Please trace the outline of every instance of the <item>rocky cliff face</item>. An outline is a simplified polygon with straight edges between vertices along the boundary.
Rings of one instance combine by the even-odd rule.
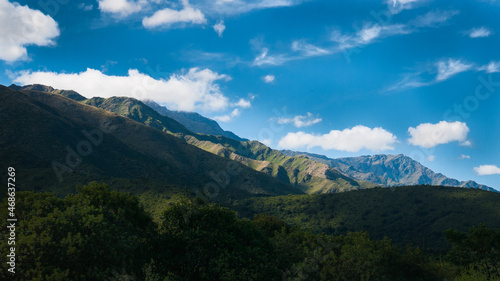
[[[288,151],[283,151],[284,154],[291,155],[304,154],[313,159],[319,161],[337,169],[346,175],[358,180],[361,180],[384,186],[425,185],[437,185],[475,188],[492,191],[497,191],[485,185],[479,184],[473,181],[459,181],[455,179],[449,178],[442,174],[435,172],[409,157],[402,154],[396,155],[392,155],[382,154],[378,155],[354,157],[331,159],[321,155]]]

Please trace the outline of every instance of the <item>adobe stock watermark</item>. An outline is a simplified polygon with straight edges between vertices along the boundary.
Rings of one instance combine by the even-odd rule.
[[[74,146],[67,145],[65,148],[66,154],[64,164],[57,161],[53,161],[51,165],[59,181],[59,182],[63,182],[63,175],[68,172],[71,173],[75,169],[82,164],[83,158],[92,154],[95,148],[102,144],[105,134],[108,134],[114,131],[117,128],[111,124],[110,120],[101,120],[98,128],[90,130],[85,130],[85,129],[81,131],[85,138],[80,141]]]
[[[455,121],[464,122],[469,118],[480,108],[481,104],[485,102],[493,96],[493,95],[500,86],[500,75],[491,73],[487,75],[480,75],[477,77],[478,83],[473,93],[469,94],[459,103],[455,103],[443,113],[443,120],[450,122],[457,122]],[[413,159],[420,162],[431,157],[435,151],[435,146],[427,149],[421,147],[413,151],[409,156]],[[429,143],[436,143],[443,138],[445,132],[436,132],[434,135],[429,137]]]

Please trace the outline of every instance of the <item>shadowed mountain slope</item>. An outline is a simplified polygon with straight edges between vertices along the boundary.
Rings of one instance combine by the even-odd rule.
[[[6,170],[8,165],[16,168],[20,190],[44,190],[64,194],[74,190],[74,185],[82,185],[93,180],[113,182],[122,179],[144,182],[145,190],[150,182],[161,183],[165,186],[185,187],[190,190],[197,189],[202,192],[209,183],[218,184],[220,190],[214,190],[213,185],[209,195],[228,194],[234,196],[293,194],[301,193],[289,185],[230,160],[219,157],[195,147],[178,138],[164,132],[110,112],[76,102],[62,95],[30,90],[16,91],[0,85],[0,118],[2,122],[0,126],[0,143],[1,169]],[[216,176],[222,173],[229,176],[222,185]]]

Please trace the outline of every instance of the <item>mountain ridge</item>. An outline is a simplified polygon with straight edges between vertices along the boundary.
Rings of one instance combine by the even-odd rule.
[[[409,157],[405,155],[401,154],[394,155],[388,154],[366,155],[357,157],[347,157],[335,159],[329,158],[323,155],[301,152],[296,152],[288,150],[282,150],[283,153],[289,155],[304,155],[337,169],[347,175],[355,179],[364,180],[377,184],[390,187],[412,185],[435,185],[475,188],[497,192],[499,192],[493,188],[485,185],[479,184],[472,180],[464,181],[459,181],[455,179],[449,178],[442,174],[435,172]]]
[[[263,196],[283,194],[303,194],[300,191],[276,179],[253,170],[232,160],[219,157],[188,144],[184,140],[120,115],[77,102],[60,94],[29,90],[17,91],[0,85],[0,103],[5,106],[0,112],[2,123],[0,127],[0,155],[2,159],[0,166],[7,169],[7,165],[15,167],[21,190],[52,191],[59,195],[64,195],[75,190],[75,185],[84,185],[91,181],[105,181],[118,188],[122,188],[124,180],[135,188],[133,192],[143,192],[155,186],[158,192],[182,191],[182,189],[205,191],[207,184],[218,183],[214,176],[230,167],[240,172],[217,190],[210,190],[210,194],[221,194],[218,199],[259,195]],[[32,128],[35,130],[22,130],[18,128]],[[58,179],[58,173],[63,177]]]

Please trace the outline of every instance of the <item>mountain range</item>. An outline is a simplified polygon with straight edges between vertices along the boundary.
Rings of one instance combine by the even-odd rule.
[[[346,175],[355,179],[366,181],[379,185],[388,187],[418,185],[453,186],[479,189],[498,192],[497,190],[485,185],[479,184],[474,181],[459,181],[455,179],[449,178],[442,174],[435,172],[409,157],[402,154],[394,155],[382,154],[378,155],[340,158],[336,159],[332,159],[322,155],[287,150],[283,150],[282,153],[291,156],[304,155],[316,161],[321,162],[339,170]]]
[[[99,115],[95,111],[98,107],[103,115],[113,113],[115,119],[122,115],[127,122],[119,122],[123,125],[120,140],[133,149],[154,157],[161,155],[178,153],[175,147],[167,147],[158,139],[140,140],[145,136],[137,136],[138,131],[146,130],[144,126],[155,129],[171,142],[175,139],[176,146],[187,145],[189,152],[177,158],[172,156],[168,157],[170,166],[186,168],[195,162],[199,151],[204,151],[217,155],[209,161],[221,158],[240,163],[247,167],[245,171],[257,177],[262,174],[266,181],[273,177],[277,189],[266,190],[266,184],[254,189],[247,185],[242,190],[253,190],[248,194],[299,194],[330,193],[384,186],[422,185],[423,184],[467,187],[495,191],[491,188],[471,181],[463,182],[448,178],[441,174],[436,173],[405,155],[379,155],[334,159],[321,155],[290,151],[280,151],[272,149],[259,142],[245,140],[231,132],[225,131],[214,121],[195,113],[171,111],[152,101],[140,101],[129,97],[95,98],[87,99],[74,91],[58,90],[42,85],[17,86],[12,84],[10,88],[21,92],[26,96],[51,107],[51,111],[59,112],[57,116],[67,120],[71,115],[77,123],[89,119],[87,115]],[[162,181],[179,173],[188,177],[187,184],[182,181],[170,181],[175,185],[199,186],[191,176],[178,170],[172,170],[169,176],[163,175]],[[116,177],[119,173],[127,170],[142,171],[144,167],[129,166],[116,170],[118,174],[101,172],[100,177]],[[210,170],[208,166],[201,167],[198,174],[207,175]],[[145,159],[127,159],[127,162],[132,162],[140,166]],[[64,134],[59,133],[46,138],[62,137],[67,138]],[[27,149],[18,149],[19,152],[34,152]],[[185,157],[192,159],[186,164]],[[125,131],[131,135],[127,139]],[[133,179],[134,172],[128,175]],[[92,126],[97,122],[94,117]],[[12,120],[14,124],[20,120]],[[4,86],[3,92],[8,92]],[[52,140],[57,143],[62,140]],[[159,178],[153,176],[154,181]],[[144,147],[147,142],[149,147]],[[248,170],[254,170],[253,174]]]
[[[143,192],[157,188],[159,192],[182,192],[183,188],[190,192],[197,190],[212,197],[217,194],[217,199],[246,197],[257,195],[302,194],[299,190],[272,177],[256,171],[234,161],[214,155],[187,143],[183,140],[170,134],[113,113],[75,101],[60,94],[24,89],[19,92],[0,85],[0,118],[2,122],[0,129],[0,144],[1,170],[7,170],[7,165],[16,168],[18,190],[51,191],[60,195],[75,191],[75,185],[83,185],[93,180],[107,182],[113,187],[122,187],[133,186],[136,192]],[[222,182],[216,176],[222,173],[230,176]]]

